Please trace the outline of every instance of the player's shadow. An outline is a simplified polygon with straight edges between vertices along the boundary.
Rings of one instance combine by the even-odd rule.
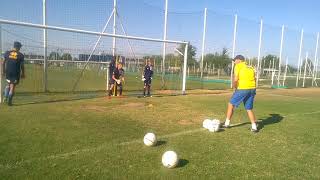
[[[273,124],[279,123],[285,118],[279,114],[270,114],[270,116],[264,119],[260,119],[259,125],[259,129],[263,129],[266,126]]]
[[[226,130],[222,128],[218,128],[220,129],[216,132],[224,132]]]
[[[167,142],[162,140],[158,140],[160,141],[157,141],[156,146],[160,146],[166,144]]]
[[[258,127],[258,129],[262,129],[266,126],[273,124],[278,123],[282,121],[284,117],[279,114],[270,114],[270,116],[266,118],[262,119],[259,119],[258,123],[257,121]],[[250,124],[252,123],[248,122],[250,121],[242,123],[231,125],[231,128],[238,127]]]
[[[179,161],[177,167],[177,168],[181,168],[185,166],[189,163],[189,161],[185,159],[179,159]]]

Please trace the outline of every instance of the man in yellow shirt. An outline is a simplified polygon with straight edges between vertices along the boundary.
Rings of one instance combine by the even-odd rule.
[[[243,102],[249,118],[251,122],[251,131],[256,133],[258,130],[256,122],[256,118],[254,114],[253,109],[254,98],[256,94],[256,84],[255,71],[253,67],[249,66],[246,64],[244,56],[240,55],[237,55],[233,60],[235,64],[234,75],[233,87],[235,88],[235,91],[228,105],[227,114],[226,120],[223,126],[227,128],[230,127],[230,123],[233,113],[235,107],[237,107]]]

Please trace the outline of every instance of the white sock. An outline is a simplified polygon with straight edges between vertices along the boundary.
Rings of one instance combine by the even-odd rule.
[[[225,125],[228,126],[230,125],[230,120],[228,119],[225,120]]]
[[[257,126],[256,123],[252,123],[252,129],[257,130]]]

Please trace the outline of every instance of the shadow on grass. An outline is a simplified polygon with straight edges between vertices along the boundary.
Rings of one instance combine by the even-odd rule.
[[[270,116],[264,119],[261,119],[260,123],[259,124],[259,129],[263,129],[264,127],[265,126],[273,124],[280,123],[283,119],[284,117],[279,114],[270,114]]]
[[[256,123],[258,123],[258,127],[259,129],[263,129],[265,126],[278,123],[282,121],[284,117],[279,114],[270,114],[270,116],[266,118],[262,119],[258,119],[260,120]],[[231,128],[243,126],[249,124],[251,124],[251,122],[246,122],[242,123],[231,125]]]
[[[218,132],[224,132],[226,130],[222,128],[218,128],[220,129],[216,132],[220,133]]]
[[[157,141],[156,146],[160,146],[166,144],[166,141],[160,140],[161,141]]]
[[[71,98],[61,98],[53,100],[41,100],[30,102],[21,103],[13,104],[13,106],[22,106],[26,105],[41,104],[45,104],[56,103],[61,102],[76,101],[80,100],[93,99],[98,97],[100,96],[96,96],[94,97],[87,97]]]
[[[179,161],[177,167],[177,168],[181,168],[186,166],[189,162],[188,160],[184,159],[179,159]]]
[[[52,100],[42,101],[34,102],[30,102],[15,104],[12,105],[15,106],[23,106],[28,105],[43,104],[47,104],[54,103],[63,102],[74,101],[88,99],[93,99],[91,98],[79,98],[77,99],[66,99]]]

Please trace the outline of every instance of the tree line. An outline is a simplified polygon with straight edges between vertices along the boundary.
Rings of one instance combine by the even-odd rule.
[[[203,64],[204,70],[206,66],[212,67],[214,65],[215,68],[222,69],[226,72],[231,70],[232,57],[230,57],[229,53],[227,48],[223,48],[220,52],[214,52],[205,54],[203,60]],[[166,54],[165,67],[182,67],[184,58],[183,55],[185,51],[185,44],[182,44],[178,47],[173,52]],[[262,69],[278,69],[279,65],[279,57],[275,55],[269,54],[262,57],[261,60],[261,65],[260,63]],[[200,61],[201,57],[197,60],[196,55],[197,57],[197,48],[189,43],[188,48],[188,54],[187,63],[188,67],[200,68],[201,64]],[[78,60],[78,58],[73,56],[69,53],[60,53],[53,50],[49,55],[48,60]],[[152,58],[156,66],[160,66],[162,63],[162,55],[150,55],[142,57],[145,59]],[[258,62],[257,58],[250,58],[246,61],[253,66],[257,66]],[[298,68],[291,66],[293,65],[288,65],[288,70],[291,72],[296,72]],[[312,60],[308,59],[308,68],[313,68],[313,64]],[[306,60],[303,60],[301,67],[304,67]],[[282,63],[281,67],[283,68],[286,66]]]

